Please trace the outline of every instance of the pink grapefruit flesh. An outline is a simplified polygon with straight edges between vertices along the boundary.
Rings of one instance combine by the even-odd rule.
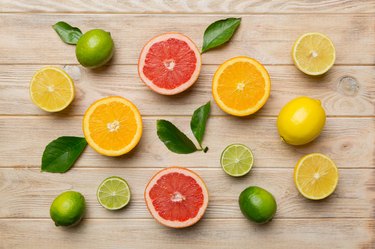
[[[146,187],[144,195],[147,207],[151,214],[157,221],[163,225],[174,228],[181,228],[193,225],[201,219],[208,205],[208,191],[202,179],[197,174],[190,170],[179,167],[170,167],[165,169],[164,169],[155,174]]]
[[[159,94],[168,95],[174,95],[186,90],[195,83],[199,76],[201,65],[201,57],[197,47],[189,38],[182,34],[178,33],[165,33],[151,39],[144,47],[140,55],[138,65],[138,70],[140,78],[146,85]]]

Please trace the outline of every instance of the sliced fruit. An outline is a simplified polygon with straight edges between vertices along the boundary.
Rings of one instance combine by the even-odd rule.
[[[221,159],[221,165],[223,169],[228,175],[236,177],[242,176],[246,174],[251,170],[253,163],[253,155],[250,149],[244,145],[240,144],[232,144],[225,148],[226,149],[222,152]]]
[[[241,56],[230,59],[219,66],[213,78],[212,90],[213,96],[216,102],[221,109],[229,114],[237,116],[246,116],[254,113],[260,109],[265,104],[269,97],[271,86],[270,78],[268,73],[264,66],[254,59],[247,57]]]
[[[321,75],[328,71],[333,65],[335,61],[335,48],[332,42],[328,37],[323,34],[319,33],[306,33],[298,38],[294,44],[292,51],[292,56],[294,63],[298,69],[305,73],[309,75]]]
[[[327,197],[333,193],[336,188],[338,181],[339,176],[338,174],[338,170],[334,162],[330,158],[325,155],[318,153],[313,153],[305,156],[301,158],[295,167],[294,172],[294,181],[299,192],[305,197],[312,200],[318,200],[323,199]]]
[[[124,98],[116,96],[112,96],[101,99],[93,103],[86,111],[83,120],[83,130],[85,138],[90,146],[99,153],[108,156],[119,156],[127,153],[133,149],[138,143],[142,134],[142,121],[141,116],[136,106],[128,100]]]
[[[190,170],[179,167],[170,167],[160,171],[152,177],[146,187],[144,194],[146,204],[151,214],[160,224],[174,228],[181,228],[191,226],[200,220],[204,214],[208,204],[208,192],[206,186],[201,178],[197,174]]]
[[[120,209],[124,207],[129,203],[131,195],[130,189],[126,181],[121,178],[116,176],[112,176],[105,179],[99,186],[97,190],[97,198],[100,204],[105,208],[109,210],[116,210]]]
[[[47,66],[37,71],[34,75],[31,81],[30,88],[30,95],[33,103],[43,110],[49,112],[56,112],[60,111],[64,109],[73,101],[75,93],[73,80],[70,77],[65,71],[57,67]]]
[[[138,67],[139,76],[144,83],[154,91],[160,94],[169,95],[174,95],[186,90],[193,85],[198,78],[201,67],[201,56],[197,47],[191,39],[180,33],[164,33],[153,38],[146,44],[142,50],[139,58]]]

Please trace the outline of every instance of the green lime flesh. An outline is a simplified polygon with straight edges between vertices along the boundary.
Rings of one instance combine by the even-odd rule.
[[[112,58],[114,51],[114,43],[110,33],[100,29],[94,29],[87,32],[83,35],[81,37],[78,41],[76,47],[76,56],[79,63],[85,67],[92,68],[96,68],[101,66],[105,64]]]
[[[131,196],[130,188],[125,180],[121,178],[116,176],[112,176],[105,179],[99,186],[97,192],[97,198],[100,204],[105,208],[109,210],[116,210],[120,209],[124,207],[129,203]]]
[[[83,216],[85,211],[85,198],[81,193],[73,191],[68,191],[61,194],[55,198],[51,205],[50,210],[50,215],[56,226],[69,226],[74,225],[79,223]]]
[[[245,217],[257,223],[265,223],[269,221],[273,218],[275,214],[277,209],[277,205],[275,199],[271,193],[264,189],[256,186],[250,186],[241,192],[239,199],[239,204],[241,211]]]
[[[247,174],[251,170],[253,163],[253,155],[250,149],[244,145],[240,144],[232,144],[225,148],[221,156],[221,165],[223,169],[228,175],[236,177],[242,176]]]

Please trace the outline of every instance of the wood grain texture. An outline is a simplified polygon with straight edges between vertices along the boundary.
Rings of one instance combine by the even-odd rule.
[[[63,191],[74,190],[81,192],[85,197],[87,204],[86,218],[137,219],[147,219],[151,217],[145,205],[143,197],[143,191],[149,180],[160,169],[130,168],[107,168],[98,169],[74,169],[64,174],[41,173],[39,169],[4,169],[0,171],[0,199],[7,200],[0,207],[0,218],[49,218],[49,207],[55,197]],[[375,167],[371,169],[340,169],[340,178],[338,187],[333,195],[323,202],[315,202],[307,200],[298,193],[293,181],[293,169],[267,169],[254,167],[248,176],[237,179],[229,176],[218,166],[212,169],[196,169],[197,173],[203,178],[210,192],[209,206],[204,217],[210,219],[235,218],[239,219],[243,218],[238,205],[238,196],[243,189],[251,185],[261,186],[271,192],[275,197],[278,204],[276,219],[293,218],[345,218],[349,217],[364,218],[375,218]],[[127,180],[131,187],[132,195],[131,203],[124,210],[117,212],[110,212],[101,207],[97,200],[96,190],[102,180],[112,175],[117,175]]]
[[[218,66],[211,65],[203,66],[198,82],[188,91],[176,96],[163,96],[153,92],[141,82],[138,76],[136,65],[116,65],[94,71],[78,66],[62,66],[74,80],[76,87],[76,97],[70,108],[62,112],[65,115],[83,115],[87,107],[97,99],[111,95],[119,95],[128,98],[136,104],[143,115],[191,115],[198,106],[212,99],[211,90],[211,80]],[[276,116],[280,110],[289,100],[302,95],[307,95],[321,100],[328,116],[369,116],[375,114],[375,66],[334,66],[326,76],[317,78],[307,76],[299,71],[293,66],[266,66],[272,78],[272,90],[270,99],[264,107],[258,112],[257,116],[271,115]],[[29,94],[29,83],[35,71],[39,69],[42,65],[0,65],[0,114],[13,115],[50,115],[37,107],[31,102]],[[212,102],[212,115],[226,115],[216,105]],[[343,80],[346,76],[356,80],[352,82]]]
[[[272,0],[268,1],[258,0],[210,0],[200,1],[178,0],[148,0],[144,1],[134,0],[121,1],[111,0],[102,1],[98,0],[87,0],[83,1],[67,0],[57,0],[51,1],[35,0],[31,1],[25,0],[16,0],[12,1],[4,0],[0,0],[0,12],[58,12],[81,13],[95,12],[96,13],[178,13],[231,13],[235,14],[256,13],[333,13],[375,13],[375,2],[370,0],[333,0],[329,1],[323,0]]]
[[[171,0],[122,1],[114,0],[58,0],[54,1],[32,0],[0,0],[0,164],[0,248],[34,249],[107,248],[198,248],[329,249],[375,249],[375,0],[207,0],[203,1]],[[39,169],[44,148],[52,140],[63,135],[82,136],[81,125],[82,114],[93,101],[109,95],[120,95],[130,99],[139,107],[144,119],[144,135],[134,151],[122,157],[110,158],[99,155],[88,147],[72,169],[64,174],[41,173]],[[196,85],[185,93],[171,97],[161,96],[150,91],[141,83],[137,74],[137,60],[143,45],[153,36],[163,32],[176,31],[190,36],[200,48],[205,28],[212,22],[229,16],[242,17],[242,23],[230,44],[203,54],[202,72]],[[210,192],[210,203],[203,220],[193,227],[181,230],[170,230],[156,223],[147,211],[143,199],[143,190],[150,177],[159,169],[172,165],[184,166],[195,169],[204,179]],[[272,81],[271,97],[263,109],[252,117],[240,119],[226,115],[213,103],[211,92],[211,79],[218,65],[237,55],[248,55],[267,65]],[[301,94],[320,99],[329,117],[322,135],[311,144],[297,147],[290,146],[280,141],[276,127],[276,117],[282,105]],[[50,26],[59,21],[65,21],[86,31],[95,28],[102,28],[112,33],[117,51],[109,65],[97,70],[89,70],[79,66],[75,57],[75,47],[64,44]],[[44,113],[31,103],[28,90],[30,80],[35,71],[44,65],[60,65],[74,78],[77,88],[75,102],[66,110],[57,114]],[[296,189],[292,178],[294,165],[301,156],[314,152],[326,153],[338,164],[340,177],[338,187],[332,196],[323,201],[313,202],[302,197]],[[170,120],[192,137],[189,126],[190,116],[197,107],[211,99],[213,108],[203,143],[210,148],[207,154],[176,155],[168,151],[156,136],[156,120],[162,118]],[[299,35],[313,31],[325,33],[333,40],[337,54],[336,65],[323,77],[309,77],[298,71],[293,64],[290,54],[291,47]],[[272,192],[278,202],[278,211],[273,221],[265,225],[258,225],[246,220],[240,212],[237,198],[241,191],[249,185],[258,185]],[[56,228],[49,217],[49,205],[58,193],[70,189],[82,192],[87,200],[87,212],[82,223],[75,228]],[[127,208],[118,212],[107,211],[98,204],[95,193],[100,181],[111,175],[121,176],[129,182],[133,199]],[[219,158],[223,149],[230,143],[244,143],[253,150],[256,161],[252,170],[246,177],[236,178],[227,176],[220,167]],[[350,77],[355,81],[344,81],[343,77]]]
[[[277,131],[275,118],[265,117],[242,119],[227,116],[209,119],[203,144],[209,147],[208,153],[198,152],[187,155],[180,155],[172,153],[163,145],[156,135],[156,118],[150,117],[144,118],[144,129],[142,138],[139,145],[129,154],[116,158],[101,156],[88,147],[84,153],[76,163],[74,167],[119,167],[123,168],[156,167],[163,167],[176,164],[188,167],[218,167],[220,155],[226,146],[233,143],[242,143],[247,145],[253,150],[256,167],[283,167],[292,168],[303,155],[314,152],[320,152],[329,155],[337,164],[341,168],[374,168],[375,124],[375,118],[329,118],[320,137],[308,145],[295,147],[286,144],[280,140]],[[0,117],[0,167],[8,167],[39,166],[44,148],[52,140],[63,135],[73,135],[82,136],[81,125],[81,117],[53,116],[49,117]],[[185,117],[166,117],[193,138],[189,126],[190,119]]]
[[[80,226],[70,229],[56,228],[50,220],[20,220],[0,220],[0,233],[3,237],[0,241],[0,248],[26,248],[31,249],[50,248],[63,249],[76,247],[97,249],[108,248],[151,248],[155,249],[162,248],[186,248],[193,243],[195,248],[203,249],[212,248],[247,248],[251,247],[272,248],[277,248],[300,249],[351,249],[355,248],[362,249],[373,249],[375,221],[367,219],[319,219],[307,220],[303,219],[275,220],[263,227],[245,220],[203,220],[192,228],[180,230],[174,230],[163,227],[152,220],[84,220]],[[144,235],[147,230],[147,236]]]
[[[214,21],[228,16],[226,15],[122,15],[105,14],[101,15],[87,14],[83,15],[69,14],[21,14],[1,14],[0,19],[0,36],[7,38],[0,41],[1,64],[77,64],[74,51],[75,47],[62,42],[51,26],[58,21],[64,20],[74,26],[78,26],[84,31],[95,28],[102,28],[112,33],[116,48],[116,52],[111,64],[136,64],[142,47],[149,39],[158,34],[170,31],[182,32],[192,38],[200,48],[202,42],[203,34],[206,27]],[[375,42],[375,14],[347,14],[344,19],[341,15],[320,14],[318,19],[315,15],[294,14],[296,15],[242,15],[242,23],[229,45],[208,52],[203,55],[203,64],[219,64],[232,57],[240,55],[250,56],[265,64],[293,64],[290,54],[293,43],[301,34],[311,31],[318,31],[326,34],[331,38],[337,51],[336,64],[356,65],[375,64]]]

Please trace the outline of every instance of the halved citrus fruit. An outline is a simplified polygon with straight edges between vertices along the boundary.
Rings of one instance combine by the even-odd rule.
[[[108,156],[119,156],[127,153],[133,149],[138,143],[142,134],[142,121],[141,116],[136,106],[128,100],[124,98],[116,96],[112,96],[101,99],[93,103],[86,111],[83,120],[83,130],[85,138],[90,146],[99,153]]]
[[[305,156],[300,159],[295,167],[294,172],[294,180],[297,188],[300,193],[305,197],[312,200],[318,200],[323,199],[327,197],[333,193],[336,188],[338,181],[339,176],[338,174],[338,170],[334,162],[330,158],[325,155],[318,153],[313,153]]]
[[[240,144],[231,144],[225,148],[221,155],[221,160],[220,158],[221,165],[223,169],[228,175],[236,177],[243,176],[247,174],[251,169],[253,165],[254,158],[251,150],[247,146]]]
[[[49,112],[56,112],[60,111],[64,109],[73,101],[75,93],[73,80],[71,78],[65,71],[57,67],[47,66],[37,71],[34,75],[31,81],[30,86],[30,96],[34,104],[43,110]]]
[[[191,39],[180,33],[165,33],[152,38],[144,47],[141,52],[138,63],[138,70],[141,80],[154,91],[160,94],[167,95],[172,95],[177,94],[187,89],[195,83],[199,75],[201,67],[201,56],[197,47]]]
[[[333,65],[335,61],[335,48],[332,42],[328,37],[323,34],[319,33],[306,33],[298,38],[294,44],[292,51],[292,57],[295,64],[298,69],[305,73],[309,75],[321,75],[328,71]]]
[[[268,99],[270,94],[271,84],[270,78],[268,73],[264,66],[254,59],[244,56],[240,56],[228,60],[219,66],[213,78],[212,89],[213,96],[216,102],[221,109],[229,114],[237,116],[246,116],[254,113],[260,109],[265,104]]]
[[[202,179],[194,172],[185,168],[177,167],[170,167],[160,171],[153,176],[147,185],[144,194],[146,205],[151,214],[157,221],[163,225],[174,228],[181,228],[191,226],[200,220],[204,214],[208,204],[208,191]]]
[[[125,180],[121,178],[116,176],[112,176],[105,179],[99,186],[97,190],[97,198],[100,204],[105,208],[109,210],[116,210],[120,209],[124,207],[129,203],[131,196],[130,188]]]

